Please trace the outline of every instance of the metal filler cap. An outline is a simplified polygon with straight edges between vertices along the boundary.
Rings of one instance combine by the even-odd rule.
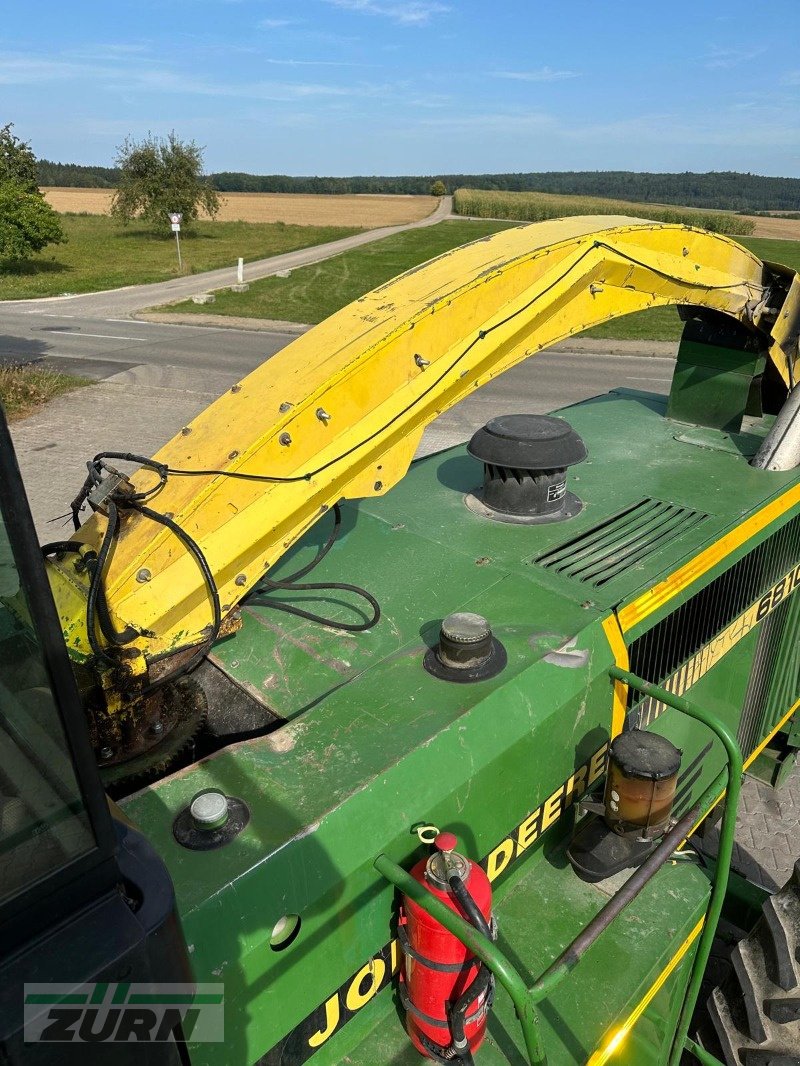
[[[239,798],[226,795],[218,789],[201,790],[178,814],[173,823],[173,834],[177,842],[189,850],[208,851],[222,847],[231,842],[248,825],[250,814],[247,805]]]
[[[423,662],[425,669],[434,676],[444,680],[459,682],[470,682],[488,679],[496,675],[505,667],[507,660],[505,649],[493,635],[488,621],[481,615],[471,612],[456,612],[449,615],[442,621],[437,645],[426,653]]]
[[[190,806],[190,814],[196,828],[202,830],[211,830],[219,828],[224,825],[228,818],[228,806],[227,797],[219,791],[210,791],[202,793],[195,797]]]

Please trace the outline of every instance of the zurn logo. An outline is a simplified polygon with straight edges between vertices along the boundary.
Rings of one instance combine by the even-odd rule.
[[[97,1043],[165,1042],[182,1039],[193,1042],[221,1042],[224,1038],[223,984],[94,983],[80,986],[49,983],[24,985],[24,1029],[26,1042]]]

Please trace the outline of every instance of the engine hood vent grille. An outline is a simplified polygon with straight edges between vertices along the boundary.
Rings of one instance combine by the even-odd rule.
[[[709,516],[705,513],[650,498],[645,498],[537,557],[535,561],[538,565],[557,574],[575,579],[594,588],[599,588],[652,555],[682,534],[694,528]]]

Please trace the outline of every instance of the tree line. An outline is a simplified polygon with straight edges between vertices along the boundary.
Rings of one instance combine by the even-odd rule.
[[[588,195],[607,198],[730,210],[743,212],[800,210],[800,178],[773,177],[732,171],[700,173],[658,173],[619,171],[550,171],[497,174],[461,174],[331,177],[318,176],[258,175],[241,172],[221,172],[209,175],[209,184],[219,192],[263,192],[345,194],[349,193],[396,194],[429,194],[434,183],[441,181],[449,194],[460,187],[505,191],[530,191],[575,195]],[[119,181],[119,168],[67,164],[38,160],[39,185],[115,188]]]

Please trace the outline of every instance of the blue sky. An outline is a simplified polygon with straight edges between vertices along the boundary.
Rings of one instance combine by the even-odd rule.
[[[638,0],[527,0],[210,0],[6,0],[0,32],[0,124],[10,120],[40,156],[58,160],[109,165],[123,137],[175,131],[206,146],[206,169],[298,174],[493,172],[555,169],[736,170],[800,177],[800,2],[775,0],[762,9],[744,0],[698,0],[681,4]]]

